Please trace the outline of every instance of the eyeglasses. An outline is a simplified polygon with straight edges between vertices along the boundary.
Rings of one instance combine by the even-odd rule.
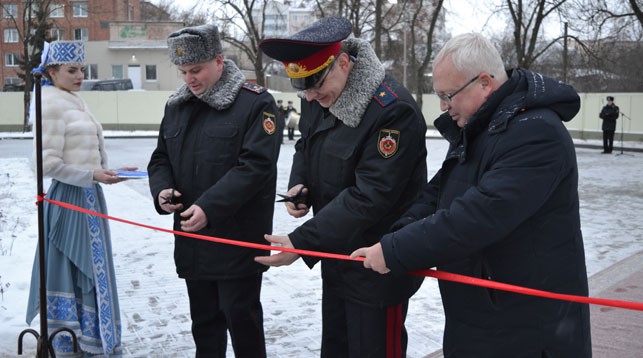
[[[452,93],[448,94],[444,93],[445,94],[440,94],[436,93],[440,100],[446,103],[451,103],[452,99],[459,93],[465,89],[467,87],[478,79],[479,79],[480,75],[481,74],[478,74],[457,90]],[[490,76],[493,78],[493,75]]]
[[[304,78],[291,78],[291,84],[295,89],[303,91],[317,91],[323,86],[328,75],[332,70],[334,66],[335,62],[334,60],[325,70]]]
[[[309,89],[312,90],[318,90],[324,85],[326,78],[327,80],[328,75],[332,70],[334,67],[335,61],[334,61],[329,65],[328,69],[321,79],[320,79],[318,83],[317,83]]]

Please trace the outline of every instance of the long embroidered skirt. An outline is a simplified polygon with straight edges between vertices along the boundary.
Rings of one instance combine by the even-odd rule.
[[[49,333],[61,327],[70,328],[76,333],[80,347],[84,352],[104,354],[108,356],[121,354],[121,324],[108,221],[104,219],[44,202],[47,316]],[[102,213],[107,213],[105,200],[101,187],[97,184],[90,188],[78,187],[53,180],[46,197]],[[31,286],[27,312],[28,325],[39,312],[39,265],[37,248],[32,274]],[[54,337],[52,344],[57,353],[73,352],[71,336],[61,332]]]

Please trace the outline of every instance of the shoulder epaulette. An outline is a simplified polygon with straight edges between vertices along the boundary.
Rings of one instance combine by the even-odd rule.
[[[386,107],[397,100],[398,97],[396,93],[392,91],[389,87],[382,83],[377,90],[373,96],[373,97],[382,107]]]
[[[267,89],[267,88],[255,83],[250,83],[246,82],[243,86],[242,88],[255,93],[260,94],[268,90]]]

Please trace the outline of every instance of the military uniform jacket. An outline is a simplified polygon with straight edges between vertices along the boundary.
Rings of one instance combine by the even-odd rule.
[[[529,71],[513,70],[509,80],[493,93],[463,129],[459,129],[447,112],[435,121],[436,127],[451,144],[442,168],[425,188],[421,197],[404,216],[413,218],[413,222],[384,237],[381,242],[387,266],[395,273],[435,267],[444,271],[552,292],[587,296],[588,288],[579,210],[578,171],[573,141],[562,121],[570,121],[581,107],[579,97],[570,86]],[[446,320],[443,349],[445,357],[587,357],[592,356],[588,305],[524,295],[445,281],[439,281]]]
[[[208,226],[196,233],[230,239],[265,244],[263,234],[272,232],[276,179],[276,164],[280,147],[277,131],[284,128],[276,119],[276,105],[271,95],[262,88],[246,84],[239,70],[230,61],[225,61],[224,75],[211,91],[196,99],[186,87],[181,88],[168,102],[160,129],[157,147],[153,153],[148,167],[151,192],[157,211],[161,214],[168,214],[157,204],[159,192],[167,188],[175,188],[183,194],[182,200],[185,210],[194,203],[202,208],[208,219]],[[265,271],[267,267],[254,262],[253,257],[260,255],[268,255],[268,251],[256,250],[221,244],[176,235],[174,257],[179,277],[191,279],[221,279],[242,277]],[[174,230],[180,230],[180,215],[174,213]]]
[[[364,79],[370,76],[370,85],[349,77],[349,83],[356,86],[343,89],[342,97],[328,110],[323,108],[316,102],[302,102],[302,114],[300,122],[301,139],[297,141],[289,185],[303,184],[309,189],[308,204],[312,207],[314,216],[289,235],[295,248],[300,249],[347,254],[358,248],[377,243],[383,234],[387,233],[391,225],[409,206],[426,180],[425,122],[420,110],[408,91],[393,80],[380,78],[374,78],[368,62],[373,56],[361,53],[351,75]],[[382,275],[363,268],[363,263],[322,259],[322,272],[325,288],[332,290],[339,296],[360,303],[379,306],[396,304],[411,296],[422,282],[421,278],[408,275]],[[303,256],[304,261],[311,267],[319,261],[315,258]],[[360,102],[364,107],[358,111],[350,105]],[[350,39],[360,45],[359,39]]]

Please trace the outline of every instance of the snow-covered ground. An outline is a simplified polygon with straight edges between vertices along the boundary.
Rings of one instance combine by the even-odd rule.
[[[173,238],[168,234],[115,222],[111,222],[112,239],[123,325],[123,344],[127,357],[194,357],[187,298],[183,281],[176,277],[172,256]],[[643,153],[627,153],[623,155],[601,155],[599,149],[577,149],[580,173],[581,212],[589,276],[643,248]],[[19,333],[28,327],[24,320],[31,272],[37,239],[37,224],[35,200],[36,186],[30,160],[31,140],[7,139],[0,142],[0,357],[17,357],[17,342]],[[288,267],[272,268],[265,274],[262,295],[264,310],[268,357],[303,357],[318,356],[321,330],[320,315],[321,282],[318,266],[311,271],[299,261]],[[420,290],[411,300],[407,321],[409,336],[408,358],[420,358],[440,348],[443,325],[443,314],[436,280],[428,278]],[[104,187],[110,215],[163,228],[171,228],[170,217],[157,215],[149,197],[146,180],[131,180],[124,183]],[[112,139],[106,141],[112,167],[131,165],[145,169],[156,139]],[[285,192],[295,143],[286,139],[279,160],[278,192]],[[438,169],[446,149],[444,140],[427,139],[429,177]],[[275,206],[274,233],[287,234],[303,221],[289,217],[280,203]],[[25,354],[33,355],[36,346],[34,337],[27,335],[24,340]],[[36,318],[30,328],[40,329]]]

